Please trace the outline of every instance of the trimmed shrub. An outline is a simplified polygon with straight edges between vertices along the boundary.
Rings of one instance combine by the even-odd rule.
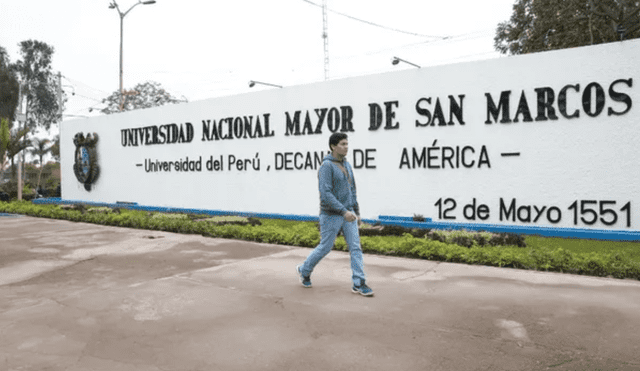
[[[430,229],[416,228],[415,228],[410,231],[411,235],[417,238],[425,238],[428,234],[430,231]]]
[[[160,219],[173,220],[177,219],[182,220],[189,220],[189,216],[185,214],[171,213],[149,213],[150,217],[154,219]]]
[[[482,232],[430,230],[424,237],[415,237],[416,230],[405,230],[404,234],[389,236],[361,235],[362,250],[369,253],[421,258],[433,260],[539,270],[555,271],[590,275],[640,279],[640,262],[624,251],[580,253],[561,248],[527,247],[523,236]],[[321,238],[316,223],[269,219],[256,220],[260,223],[242,225],[213,223],[196,220],[185,214],[165,214],[114,208],[89,207],[80,203],[72,206],[38,205],[24,201],[0,202],[0,212],[12,213],[125,227],[184,233],[200,234],[206,236],[310,247],[315,247]],[[348,247],[342,236],[336,239],[336,249],[346,251]],[[396,234],[401,232],[402,228],[395,228],[391,231]]]
[[[505,244],[508,245],[516,246],[521,247],[526,247],[526,244],[524,236],[516,234],[510,233],[506,233],[505,236]]]
[[[359,228],[359,232],[360,236],[379,236],[383,235],[383,227],[378,225],[378,226],[371,225],[369,224],[365,224],[363,223]]]
[[[89,213],[96,213],[107,214],[112,212],[112,209],[108,207],[91,207],[93,208],[88,208],[86,211]]]
[[[488,244],[488,240],[487,237],[480,233],[477,233],[473,235],[473,238],[476,244],[482,247],[482,246],[486,246]]]
[[[495,246],[506,245],[506,243],[505,236],[501,234],[494,234],[488,241],[491,246]]]
[[[447,238],[445,233],[442,231],[437,230],[433,230],[427,234],[427,237],[432,240],[440,242],[446,242]]]
[[[408,232],[407,228],[401,227],[403,226],[389,225],[385,225],[382,229],[382,235],[391,236],[402,236],[403,234]]]
[[[469,248],[473,246],[474,245],[474,241],[473,237],[461,235],[457,235],[459,236],[453,236],[450,241],[450,242],[458,245],[461,246]]]

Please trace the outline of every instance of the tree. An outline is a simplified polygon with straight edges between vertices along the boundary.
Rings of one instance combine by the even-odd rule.
[[[30,151],[31,155],[39,157],[39,161],[42,165],[44,156],[51,152],[51,147],[48,145],[52,142],[48,139],[43,139],[35,138],[31,141],[32,145]]]
[[[6,49],[0,46],[0,118],[7,118],[11,124],[15,119],[15,112],[18,104],[19,96],[19,83],[14,71],[12,70]]]
[[[59,134],[54,137],[52,146],[50,147],[52,158],[53,156],[54,161],[58,162],[60,159],[60,136]]]
[[[5,163],[6,159],[5,158],[11,137],[8,121],[6,118],[0,117],[0,174],[4,173]]]
[[[44,163],[43,164],[43,159],[45,155],[52,151],[49,145],[51,143],[49,139],[43,139],[35,138],[32,140],[32,144],[30,152],[33,156],[37,156],[39,159],[40,171],[39,171],[36,189],[38,189],[40,185],[41,176]]]
[[[9,63],[9,59],[8,54],[5,48],[1,46],[0,47],[0,65],[4,65],[4,64],[8,65]]]
[[[108,97],[103,99],[101,103],[106,103],[107,107],[101,110],[102,113],[109,114],[125,111],[161,106],[167,104],[173,104],[186,101],[185,99],[180,100],[173,96],[161,87],[159,83],[152,81],[137,84],[132,90],[126,91],[122,94],[118,91],[114,92]],[[124,102],[122,98],[124,94]]]
[[[16,169],[14,161],[15,160],[15,156],[23,150],[29,147],[29,145],[24,139],[27,135],[30,129],[26,128],[20,129],[11,130],[9,142],[7,146],[7,158],[11,160],[12,177],[15,177],[16,173]]]
[[[499,24],[497,28],[494,43],[495,49],[504,54],[522,54],[590,45],[618,41],[622,38],[629,39],[640,37],[640,1],[636,0],[517,0],[513,7],[513,12],[510,20]]]
[[[43,42],[32,40],[28,40],[19,43],[22,60],[17,61],[13,67],[20,77],[23,83],[23,89],[22,93],[26,102],[27,125],[31,130],[35,130],[39,126],[49,131],[51,125],[57,122],[61,119],[59,103],[57,97],[57,83],[51,69],[51,64],[54,48]]]

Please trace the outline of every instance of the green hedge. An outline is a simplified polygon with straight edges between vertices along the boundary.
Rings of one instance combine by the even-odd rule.
[[[441,261],[535,270],[563,272],[585,275],[640,279],[640,261],[623,250],[606,250],[594,252],[575,252],[559,247],[545,247],[537,243],[524,246],[482,245],[474,244],[468,247],[432,239],[428,235],[419,237],[406,233],[400,236],[361,236],[361,244],[364,252],[370,253]],[[0,212],[10,213],[130,228],[166,231],[207,236],[306,247],[315,247],[320,239],[317,223],[269,219],[261,219],[259,224],[253,225],[221,224],[212,222],[199,216],[155,213],[123,209],[93,208],[78,204],[69,210],[57,205],[36,205],[27,201],[6,203],[0,201]],[[335,244],[338,250],[347,251],[347,246],[343,237],[338,237]],[[455,236],[445,241],[456,241]]]

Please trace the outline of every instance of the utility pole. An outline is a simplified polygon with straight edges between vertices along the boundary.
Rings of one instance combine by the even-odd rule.
[[[22,153],[18,153],[17,186],[17,192],[18,200],[22,200],[22,163],[24,162],[24,158]],[[23,82],[21,81],[19,85],[19,96],[18,115],[17,113],[18,119],[18,133],[20,130],[21,122],[24,122],[26,126],[26,116],[22,113],[23,105]]]
[[[328,28],[327,5],[327,0],[323,0],[322,4],[323,18],[323,29],[324,51],[324,76],[325,80],[329,80],[329,61],[328,38]]]
[[[62,120],[62,116],[63,112],[62,107],[63,102],[62,99],[62,91],[61,76],[61,72],[58,72],[58,84],[57,88],[58,108],[58,113],[60,116],[60,120]]]

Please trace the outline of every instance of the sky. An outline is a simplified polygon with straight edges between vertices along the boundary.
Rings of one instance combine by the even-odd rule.
[[[137,4],[137,0],[116,0],[122,12],[131,11],[124,17],[124,88],[129,89],[144,81],[157,81],[176,98],[192,101],[246,93],[271,87],[260,85],[249,88],[248,81],[253,80],[287,86],[325,81],[322,0],[158,0],[152,5]],[[391,59],[395,56],[424,67],[503,57],[493,49],[493,39],[497,25],[510,18],[515,0],[327,0],[329,80],[388,72],[415,67],[402,63],[392,66]],[[0,0],[0,46],[6,48],[13,63],[19,58],[18,42],[31,39],[42,41],[54,47],[53,72],[62,74],[62,87],[69,97],[62,121],[100,115],[101,100],[119,89],[120,15],[108,5],[114,0]],[[55,125],[49,132],[40,132],[39,136],[53,136],[59,132]]]

